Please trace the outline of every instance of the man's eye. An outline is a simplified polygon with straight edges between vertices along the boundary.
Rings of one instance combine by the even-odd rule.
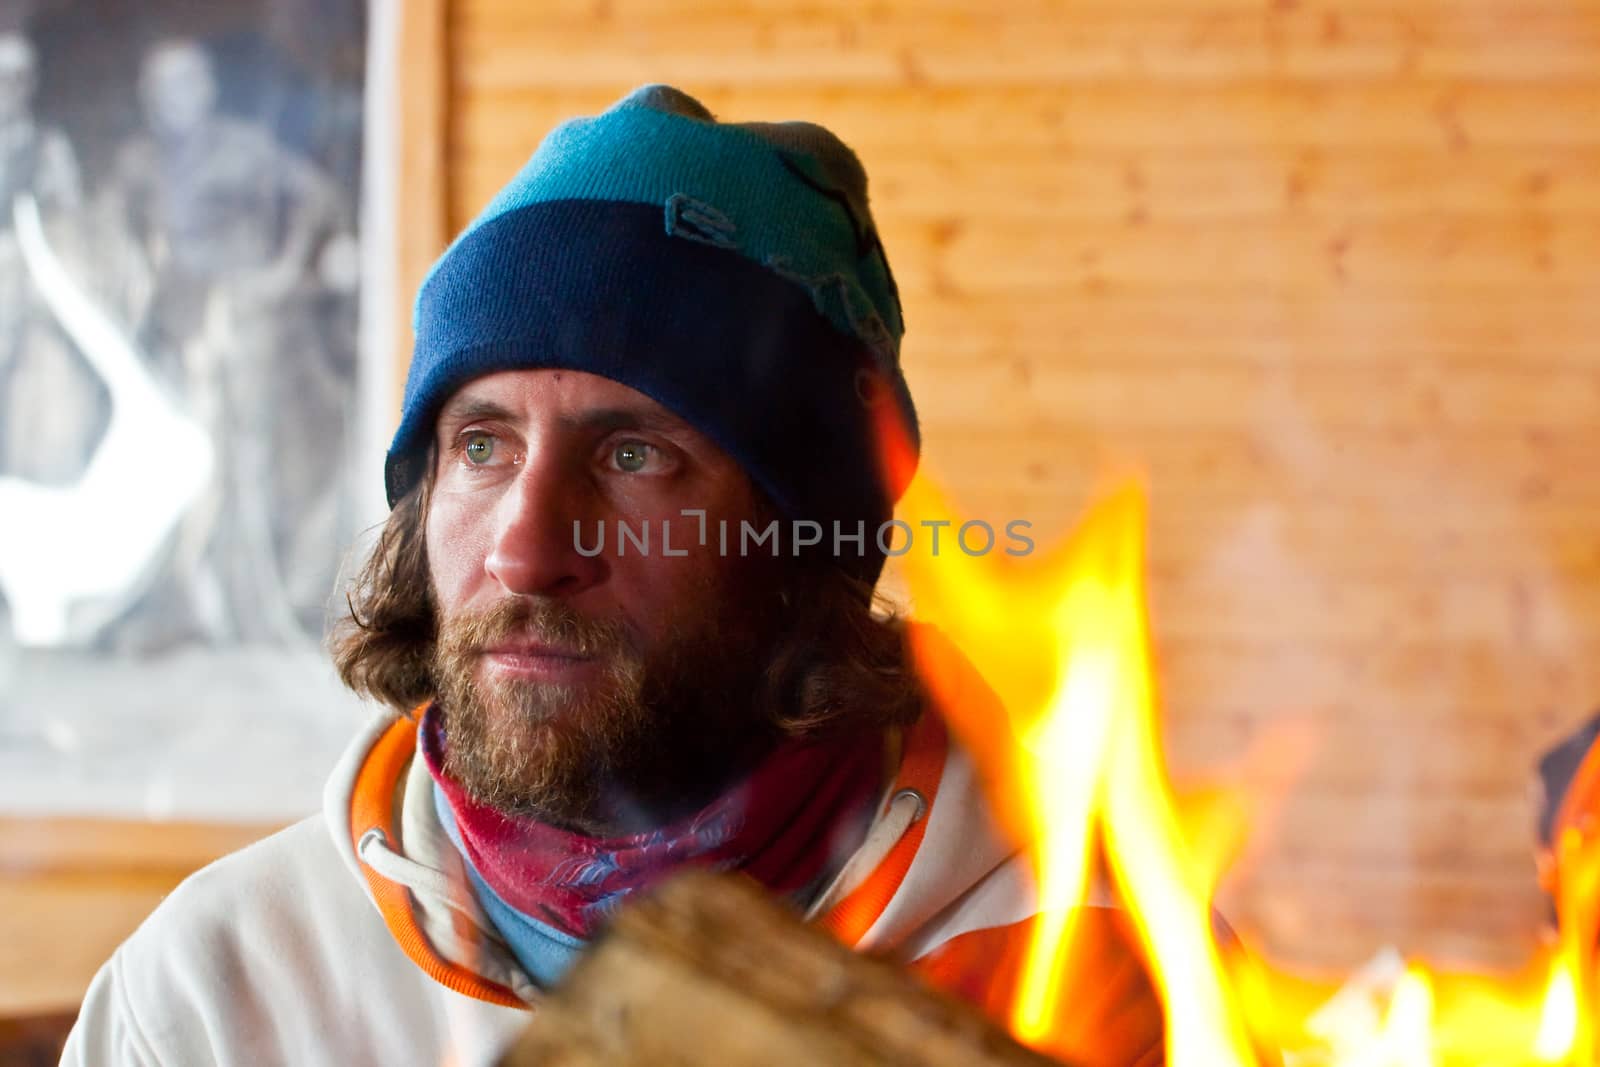
[[[483,433],[475,433],[467,436],[464,443],[463,452],[468,462],[477,465],[487,464],[494,455],[495,447],[495,440],[491,435]]]
[[[641,442],[631,441],[617,445],[613,452],[613,461],[618,469],[630,473],[637,473],[645,468],[653,451],[652,447]]]

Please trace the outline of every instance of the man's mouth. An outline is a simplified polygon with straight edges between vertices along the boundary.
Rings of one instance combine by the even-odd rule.
[[[596,657],[566,645],[524,640],[495,642],[480,653],[490,670],[503,676],[545,680],[567,680],[593,668],[597,662]]]

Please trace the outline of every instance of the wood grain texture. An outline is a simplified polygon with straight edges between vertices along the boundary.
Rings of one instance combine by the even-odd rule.
[[[461,0],[450,7],[450,224],[463,225],[560,119],[598,110],[641,81],[677,81],[725,118],[820,120],[857,149],[871,174],[874,209],[906,302],[905,367],[922,410],[926,461],[971,516],[1031,519],[1041,540],[1066,528],[1111,462],[1133,459],[1146,469],[1152,491],[1152,597],[1172,762],[1189,777],[1234,760],[1268,725],[1298,716],[1312,724],[1318,742],[1291,795],[1223,896],[1231,920],[1275,952],[1311,965],[1350,966],[1388,942],[1420,955],[1510,966],[1529,948],[1543,915],[1531,859],[1533,812],[1525,786],[1536,754],[1600,703],[1600,304],[1600,7],[1563,1],[1027,0],[998,7],[973,0],[613,0],[573,6]]]
[[[448,0],[405,0],[399,31],[397,127],[398,147],[397,203],[395,280],[397,357],[402,367],[408,364],[413,340],[412,311],[415,294],[433,261],[443,250],[453,232],[450,223],[451,170],[447,150],[451,114]],[[396,377],[397,390],[405,379],[402,373]],[[401,396],[396,392],[396,409]]]

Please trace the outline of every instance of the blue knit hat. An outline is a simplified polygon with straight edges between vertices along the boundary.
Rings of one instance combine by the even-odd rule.
[[[829,131],[806,122],[719,124],[699,102],[670,86],[648,86],[634,91],[599,116],[569,121],[550,133],[527,164],[436,262],[419,291],[414,320],[416,338],[399,427],[388,454],[385,477],[391,506],[420,480],[438,410],[458,388],[479,376],[507,369],[555,368],[586,371],[623,383],[653,398],[694,426],[737,460],[786,517],[822,523],[824,551],[833,551],[835,523],[849,537],[865,524],[864,548],[844,540],[841,564],[871,581],[882,567],[875,536],[904,486],[885,484],[873,436],[877,407],[890,402],[913,443],[917,440],[916,414],[898,362],[903,325],[898,293],[867,205],[866,175],[855,155]]]

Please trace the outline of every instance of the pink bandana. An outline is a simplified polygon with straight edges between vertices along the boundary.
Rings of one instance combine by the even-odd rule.
[[[446,739],[436,705],[430,705],[421,724],[421,747],[428,768],[454,814],[467,857],[480,876],[511,907],[571,935],[585,939],[628,894],[645,890],[684,864],[740,870],[779,894],[798,893],[838,867],[851,849],[883,784],[883,735],[878,732],[809,742],[785,741],[749,777],[696,814],[660,829],[613,838],[594,838],[555,828],[530,818],[509,816],[473,800],[443,770]]]

